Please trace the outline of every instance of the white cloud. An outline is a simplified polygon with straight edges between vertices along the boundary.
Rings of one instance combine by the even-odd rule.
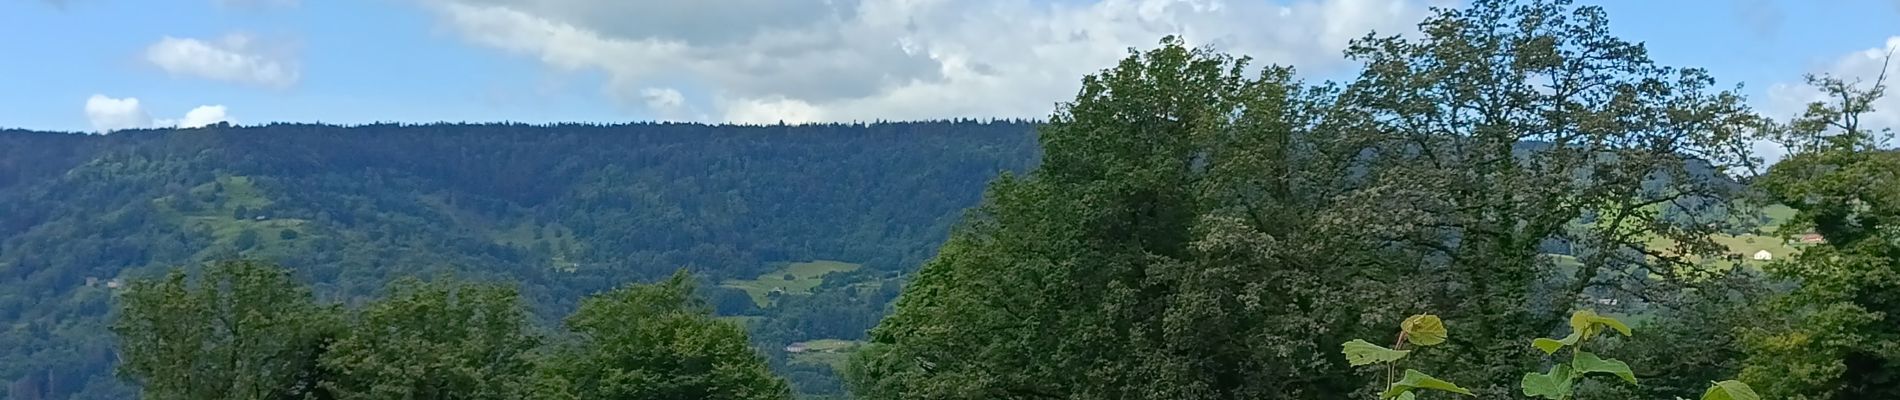
[[[1857,51],[1836,58],[1821,66],[1815,68],[1809,73],[1830,75],[1852,82],[1859,80],[1863,88],[1871,85],[1885,72],[1887,79],[1886,83],[1890,88],[1900,81],[1900,60],[1887,61],[1888,55],[1900,50],[1900,36],[1887,38],[1883,46]],[[1809,103],[1829,100],[1825,94],[1801,81],[1788,81],[1769,86],[1762,110],[1768,116],[1784,120],[1797,116],[1804,111]],[[1900,93],[1889,90],[1888,95],[1873,104],[1874,111],[1862,117],[1861,124],[1871,129],[1900,128]],[[1756,151],[1771,163],[1785,156],[1786,150],[1777,145],[1764,143],[1756,145]]]
[[[85,112],[90,123],[96,132],[104,133],[117,130],[149,127],[152,122],[152,118],[143,108],[137,98],[116,98],[95,94],[88,98],[85,104]]]
[[[175,120],[163,119],[154,121],[157,126],[184,128],[198,128],[222,122],[236,122],[227,113],[227,108],[222,105],[207,105],[194,108],[186,113],[183,118]]]
[[[146,61],[175,76],[184,76],[280,89],[292,86],[300,79],[300,72],[295,61],[279,52],[268,51],[249,35],[232,34],[215,41],[186,38],[165,37],[147,48]]]
[[[684,95],[675,89],[669,88],[645,88],[640,93],[647,108],[664,118],[671,119],[676,117],[681,111],[685,103]]]
[[[649,107],[656,108],[669,108],[681,106],[684,102],[684,98],[682,94],[675,89],[667,88],[649,88],[642,91],[642,95],[646,100]]]
[[[200,127],[222,122],[236,122],[227,113],[226,107],[222,105],[209,105],[207,106],[200,106],[188,111],[183,120],[179,123],[179,127],[190,128]]]
[[[1348,41],[1373,30],[1408,33],[1425,13],[1424,0],[1292,0],[1281,3],[1263,0],[1103,0],[1050,2],[1019,0],[726,0],[717,8],[697,2],[594,0],[426,0],[456,32],[475,43],[534,58],[559,71],[604,73],[609,96],[633,105],[654,108],[647,89],[677,81],[708,89],[682,101],[699,100],[719,121],[786,122],[957,117],[1040,117],[1074,94],[1081,76],[1112,65],[1131,47],[1152,48],[1163,35],[1180,34],[1193,44],[1212,44],[1224,51],[1252,55],[1266,63],[1286,63],[1313,70],[1343,65],[1340,53]]]
[[[725,119],[730,122],[748,124],[805,123],[823,121],[823,111],[812,105],[800,100],[781,98],[774,99],[746,99],[725,103],[726,112]]]
[[[156,119],[152,118],[139,99],[132,97],[114,98],[96,93],[88,99],[85,105],[85,112],[90,123],[96,132],[103,133],[120,130],[157,127],[170,128],[197,128],[221,122],[236,122],[235,118],[228,115],[227,108],[222,105],[204,105],[191,109],[180,119]]]

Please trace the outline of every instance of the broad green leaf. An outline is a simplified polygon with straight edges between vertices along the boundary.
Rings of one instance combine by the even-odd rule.
[[[1619,377],[1633,384],[1638,382],[1629,366],[1624,362],[1612,359],[1603,359],[1591,353],[1583,351],[1576,351],[1572,364],[1575,372],[1579,377],[1591,373],[1608,373]]]
[[[1448,338],[1448,331],[1442,320],[1437,316],[1429,314],[1413,315],[1402,322],[1401,327],[1406,334],[1407,341],[1420,346],[1430,346],[1443,343]]]
[[[1581,337],[1581,333],[1573,332],[1561,339],[1554,339],[1541,338],[1534,340],[1533,346],[1541,350],[1545,351],[1548,356],[1564,346],[1576,346]]]
[[[1586,340],[1601,332],[1603,327],[1608,327],[1625,336],[1631,336],[1632,332],[1630,327],[1620,321],[1610,317],[1601,315],[1591,310],[1577,310],[1573,314],[1569,322],[1574,334]]]
[[[1753,391],[1749,386],[1742,382],[1733,380],[1726,380],[1728,381],[1716,382],[1701,398],[1701,400],[1761,400],[1760,396]]]
[[[1402,385],[1407,385],[1422,389],[1428,389],[1437,390],[1467,395],[1473,395],[1473,393],[1450,382],[1438,379],[1425,374],[1416,370],[1408,369],[1405,373],[1404,378],[1397,384]]]
[[[1632,336],[1631,328],[1622,322],[1611,317],[1599,315],[1591,320],[1595,324],[1610,327],[1624,336]]]
[[[1593,310],[1578,310],[1573,313],[1568,323],[1572,329],[1573,334],[1578,336],[1582,339],[1586,340],[1594,336],[1597,331],[1593,320],[1598,316]]]
[[[1522,380],[1521,385],[1524,395],[1554,400],[1562,400],[1570,395],[1573,379],[1569,365],[1559,364],[1552,367],[1550,371],[1544,374],[1526,373]]]
[[[1397,396],[1394,400],[1416,400],[1416,394],[1412,392],[1408,391]]]
[[[1403,358],[1410,352],[1406,350],[1396,350],[1387,348],[1361,340],[1356,339],[1342,345],[1342,350],[1351,365],[1357,366],[1395,361]]]
[[[1565,342],[1553,339],[1543,338],[1538,338],[1533,341],[1533,346],[1544,352],[1548,355],[1554,354],[1558,350],[1567,345]]]
[[[1473,395],[1473,393],[1452,383],[1435,378],[1416,370],[1408,369],[1404,372],[1404,377],[1381,394],[1381,399],[1395,399],[1415,389],[1424,389],[1437,390],[1466,395]]]

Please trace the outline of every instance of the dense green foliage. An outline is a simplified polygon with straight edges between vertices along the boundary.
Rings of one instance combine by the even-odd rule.
[[[686,399],[789,400],[788,387],[749,346],[740,326],[715,320],[693,292],[693,279],[683,270],[662,283],[631,286],[591,297],[567,320],[568,335],[552,338],[554,349],[539,351],[544,339],[528,324],[527,311],[512,286],[463,282],[445,278],[428,281],[405,279],[393,283],[387,296],[370,302],[344,318],[341,307],[316,304],[307,288],[289,279],[287,270],[254,262],[212,263],[195,283],[180,269],[162,279],[134,282],[114,326],[128,358],[120,368],[122,375],[142,385],[144,399]]]
[[[1450,337],[1450,332],[1441,318],[1430,314],[1422,314],[1409,317],[1400,324],[1401,330],[1393,348],[1388,348],[1357,339],[1342,344],[1342,352],[1349,364],[1355,366],[1380,365],[1384,368],[1385,386],[1378,396],[1381,400],[1397,399],[1408,400],[1415,399],[1421,391],[1434,390],[1470,396],[1474,393],[1453,383],[1441,380],[1414,369],[1406,368],[1401,378],[1397,373],[1400,365],[1408,355],[1425,348],[1442,344]],[[1415,350],[1406,348],[1415,345]]]
[[[124,131],[105,136],[0,130],[0,321],[0,375],[16,398],[123,398],[127,389],[110,377],[114,348],[104,324],[119,282],[156,274],[160,268],[239,256],[290,266],[317,298],[355,305],[379,296],[384,285],[400,276],[450,274],[465,278],[518,283],[535,325],[551,326],[585,295],[629,283],[660,280],[683,265],[702,278],[708,299],[726,295],[719,281],[753,278],[791,262],[826,259],[862,264],[864,271],[826,281],[831,286],[766,307],[722,306],[727,315],[753,315],[768,328],[755,338],[779,344],[823,338],[860,339],[895,295],[895,277],[931,256],[964,209],[979,202],[982,186],[1002,171],[1026,169],[1038,159],[1030,122],[934,122],[789,126],[713,126],[686,124],[576,125],[466,124],[338,126],[285,124],[174,130]],[[840,392],[829,370],[811,370],[824,374],[832,393]],[[845,293],[852,283],[862,295]]]
[[[756,358],[739,326],[706,318],[709,313],[693,295],[691,279],[683,272],[660,284],[629,287],[592,298],[566,321],[569,329],[579,335],[578,344],[558,352],[548,361],[540,398],[557,399],[702,399],[765,400],[789,398],[789,391],[785,383],[766,369],[764,363],[736,364],[732,360],[750,360]]]
[[[326,345],[319,361],[319,371],[327,378],[318,385],[337,399],[451,399],[496,400],[523,398],[532,366],[525,354],[541,342],[529,330],[525,308],[512,287],[495,284],[467,284],[443,280],[428,282],[404,278],[393,283],[388,296],[365,306],[336,340]]]
[[[1008,177],[991,186],[986,204],[911,281],[894,312],[873,334],[874,347],[856,359],[855,394],[868,398],[1172,398],[1298,396],[1307,391],[1343,391],[1357,385],[1323,352],[1354,332],[1326,329],[1359,318],[1358,305],[1378,301],[1349,289],[1359,271],[1334,266],[1377,262],[1377,252],[1339,251],[1348,245],[1332,241],[1283,242],[1279,236],[1334,237],[1312,222],[1329,193],[1325,188],[1345,174],[1343,160],[1287,151],[1328,135],[1330,130],[1307,130],[1298,107],[1306,93],[1289,80],[1290,71],[1272,68],[1253,79],[1242,77],[1242,62],[1168,41],[1162,49],[1130,57],[1115,69],[1086,79],[1076,102],[1064,105],[1041,132],[1045,153],[1042,167],[1027,177]]]
[[[1026,123],[927,123],[791,127],[427,125],[342,128],[302,125],[135,132],[102,137],[0,132],[0,210],[0,317],[19,320],[0,337],[0,372],[13,374],[12,397],[122,398],[130,389],[95,377],[120,354],[119,371],[152,398],[784,398],[795,395],[876,399],[1206,399],[1477,398],[1754,400],[1900,398],[1900,231],[1900,153],[1889,148],[1891,132],[1860,125],[1886,87],[1814,77],[1828,99],[1784,124],[1757,115],[1703,70],[1657,65],[1639,44],[1612,37],[1604,10],[1560,0],[1477,0],[1462,8],[1435,10],[1415,36],[1365,35],[1344,52],[1364,68],[1348,82],[1305,83],[1289,67],[1264,67],[1171,37],[1093,76],[1030,137]],[[236,256],[282,261],[290,273],[249,261],[156,276],[153,267]],[[1786,144],[1793,154],[1758,177],[1749,141],[1767,138]],[[1797,253],[1768,262],[1743,261],[1735,243]],[[102,335],[116,298],[115,343]]]
[[[1692,306],[1683,301],[1734,290],[1718,283],[1748,280],[1714,236],[1735,229],[1750,209],[1731,206],[1743,187],[1721,172],[1744,163],[1747,136],[1761,124],[1736,94],[1718,89],[1703,71],[1655,65],[1639,45],[1611,37],[1603,10],[1559,1],[1479,1],[1466,8],[1441,10],[1422,24],[1422,38],[1367,36],[1346,52],[1367,66],[1358,78],[1342,84],[1304,85],[1285,67],[1250,71],[1246,62],[1170,40],[1085,80],[1076,100],[1062,105],[1040,131],[1045,157],[1037,171],[993,183],[984,204],[917,275],[851,368],[856,395],[874,399],[1031,398],[1334,399],[1383,391],[1331,350],[1418,311],[1438,310],[1462,328],[1422,362],[1459,366],[1436,373],[1485,398],[1518,396],[1523,372],[1539,368],[1542,358],[1524,343],[1559,331],[1579,305],[1614,305],[1617,313],[1649,313]],[[1708,386],[1650,388],[1626,398],[1695,397]],[[1637,336],[1631,341],[1672,355],[1680,345],[1660,336]]]
[[[1631,337],[1633,330],[1621,321],[1586,309],[1575,311],[1569,318],[1570,333],[1560,339],[1536,338],[1531,345],[1551,357],[1567,350],[1568,361],[1554,362],[1547,373],[1526,372],[1519,386],[1524,396],[1553,400],[1567,400],[1574,397],[1579,383],[1591,377],[1614,377],[1633,385],[1638,383],[1635,373],[1628,364],[1622,361],[1600,357],[1582,348],[1596,336],[1612,332]],[[1391,349],[1358,339],[1342,344],[1342,354],[1353,366],[1378,365],[1384,368],[1386,389],[1377,396],[1382,400],[1415,400],[1421,392],[1439,391],[1469,396],[1475,394],[1454,383],[1435,378],[1415,369],[1406,368],[1403,377],[1395,381],[1396,370],[1413,352],[1444,343],[1451,334],[1444,322],[1434,314],[1413,315],[1402,322],[1398,340]],[[1701,400],[1760,400],[1759,395],[1746,383],[1734,380],[1712,382],[1703,393]],[[1407,349],[1408,344],[1419,348]]]
[[[1796,399],[1900,398],[1900,323],[1893,318],[1900,315],[1900,152],[1879,146],[1891,143],[1892,132],[1863,125],[1860,121],[1886,89],[1883,75],[1868,88],[1831,77],[1813,77],[1809,80],[1832,100],[1813,103],[1804,114],[1772,131],[1773,137],[1792,150],[1790,157],[1772,167],[1757,183],[1774,199],[1799,210],[1785,231],[1812,230],[1825,239],[1824,243],[1807,249],[1796,257],[1770,265],[1769,271],[1802,284],[1773,304],[1773,315],[1745,331],[1750,343],[1744,378],[1755,380],[1769,398]]]
[[[148,399],[244,399],[301,398],[301,392],[318,388],[319,371],[316,360],[341,324],[338,308],[318,305],[307,288],[293,282],[284,270],[251,262],[225,262],[212,267],[194,284],[182,270],[174,270],[163,278],[133,283],[121,300],[121,313],[112,329],[120,338],[121,372],[142,387]]]

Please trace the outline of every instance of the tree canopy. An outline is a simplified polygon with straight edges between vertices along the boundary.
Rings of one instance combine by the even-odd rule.
[[[1414,35],[1366,34],[1344,50],[1360,73],[1340,82],[1307,82],[1291,67],[1265,66],[1172,36],[1091,76],[1044,122],[879,123],[805,126],[591,125],[262,126],[131,132],[102,137],[0,131],[0,143],[44,146],[41,152],[0,145],[0,319],[21,320],[0,333],[0,373],[15,375],[13,398],[302,399],[738,399],[839,398],[886,399],[1423,399],[1450,398],[1793,400],[1900,398],[1900,230],[1900,152],[1870,114],[1886,83],[1820,75],[1809,79],[1826,97],[1789,120],[1759,115],[1705,70],[1658,64],[1639,43],[1613,36],[1605,10],[1564,0],[1475,0],[1462,7],[1434,9]],[[1767,139],[1791,154],[1766,170],[1750,148]],[[113,365],[132,388],[88,378]],[[1760,247],[1783,252],[1769,260],[1745,257]]]
[[[1465,8],[1440,10],[1421,24],[1421,38],[1368,35],[1346,51],[1366,68],[1349,82],[1308,85],[1283,66],[1250,70],[1247,61],[1166,38],[1158,49],[1133,53],[1115,67],[1084,78],[1076,99],[1062,105],[1039,132],[1045,155],[1036,171],[992,183],[983,205],[918,274],[853,366],[856,394],[870,398],[1339,398],[1368,389],[1333,348],[1411,313],[1436,312],[1461,329],[1435,357],[1462,367],[1444,375],[1487,397],[1515,394],[1521,374],[1540,362],[1521,344],[1564,327],[1566,316],[1587,302],[1630,304],[1623,312],[1676,305],[1669,299],[1740,270],[1707,265],[1727,252],[1710,237],[1730,227],[1740,186],[1720,172],[1746,161],[1746,141],[1760,123],[1736,94],[1716,88],[1702,70],[1656,65],[1637,44],[1612,37],[1603,10],[1562,1],[1479,1]]]
[[[771,372],[747,344],[745,332],[737,325],[711,319],[710,311],[694,293],[692,278],[683,271],[658,284],[632,286],[589,298],[565,324],[577,336],[574,344],[555,353],[541,377],[539,398],[554,399],[713,399],[758,400],[790,399],[789,387]]]
[[[693,280],[684,270],[658,284],[634,285],[587,299],[569,320],[566,334],[547,339],[529,324],[526,310],[512,286],[438,278],[433,280],[403,279],[391,284],[388,294],[346,314],[340,306],[316,304],[307,287],[288,278],[288,270],[257,261],[233,261],[210,264],[195,280],[180,268],[163,278],[133,282],[114,325],[128,359],[120,367],[121,375],[141,385],[146,399],[790,399],[789,386],[769,370],[738,325],[715,320],[692,293]]]
[[[1792,151],[1786,159],[1772,166],[1757,182],[1771,200],[1786,204],[1798,212],[1782,228],[1784,236],[1813,231],[1823,242],[1769,267],[1771,272],[1801,284],[1773,305],[1774,316],[1744,332],[1750,339],[1750,351],[1744,377],[1761,383],[1769,397],[1792,399],[1888,398],[1900,396],[1900,326],[1893,318],[1900,313],[1900,175],[1900,153],[1891,148],[1892,129],[1860,122],[1886,90],[1884,74],[1869,84],[1826,76],[1810,77],[1810,82],[1831,100],[1813,102],[1802,115],[1771,130],[1771,138]]]
[[[251,261],[224,261],[208,265],[195,281],[179,268],[162,278],[133,282],[121,301],[120,314],[111,329],[120,337],[121,374],[140,385],[147,399],[303,399],[305,394],[317,390],[318,366],[314,363],[342,323],[338,308],[318,304],[308,289],[294,282],[286,270]]]

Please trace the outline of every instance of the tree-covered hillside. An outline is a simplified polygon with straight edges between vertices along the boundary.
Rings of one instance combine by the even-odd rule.
[[[978,203],[983,186],[1003,171],[1023,171],[1036,163],[1037,149],[1030,122],[936,122],[783,126],[712,126],[688,124],[554,125],[465,124],[340,126],[280,124],[270,126],[130,131],[105,136],[0,130],[0,322],[0,374],[17,398],[25,392],[65,399],[71,393],[109,394],[120,389],[109,373],[116,355],[104,325],[119,283],[169,267],[237,256],[269,260],[288,266],[322,298],[354,305],[370,300],[392,278],[450,273],[464,278],[516,282],[545,326],[569,311],[585,294],[662,278],[684,266],[707,282],[705,293],[714,300],[746,297],[738,288],[720,288],[719,281],[752,279],[795,261],[836,260],[864,265],[848,275],[867,291],[845,290],[849,281],[814,288],[812,298],[780,301],[789,311],[719,307],[730,314],[749,314],[770,332],[755,337],[765,343],[837,337],[813,329],[854,330],[820,318],[854,322],[857,335],[873,324],[896,289],[889,278],[930,258],[965,208]],[[810,310],[840,304],[865,315],[824,316]]]
[[[1810,76],[1823,98],[1788,120],[1763,115],[1708,71],[1653,61],[1642,43],[1613,36],[1606,9],[1565,0],[1473,0],[1463,7],[1435,9],[1414,35],[1366,35],[1344,53],[1363,70],[1345,82],[1310,82],[1287,66],[1265,66],[1172,36],[1082,80],[1079,91],[1042,124],[953,122],[818,126],[582,125],[275,126],[127,132],[108,136],[0,131],[0,322],[0,371],[10,399],[824,399],[1195,400],[1287,399],[1820,400],[1900,399],[1900,160],[1892,130],[1865,123],[1887,84]],[[1766,169],[1751,149],[1767,140],[1790,151]]]

